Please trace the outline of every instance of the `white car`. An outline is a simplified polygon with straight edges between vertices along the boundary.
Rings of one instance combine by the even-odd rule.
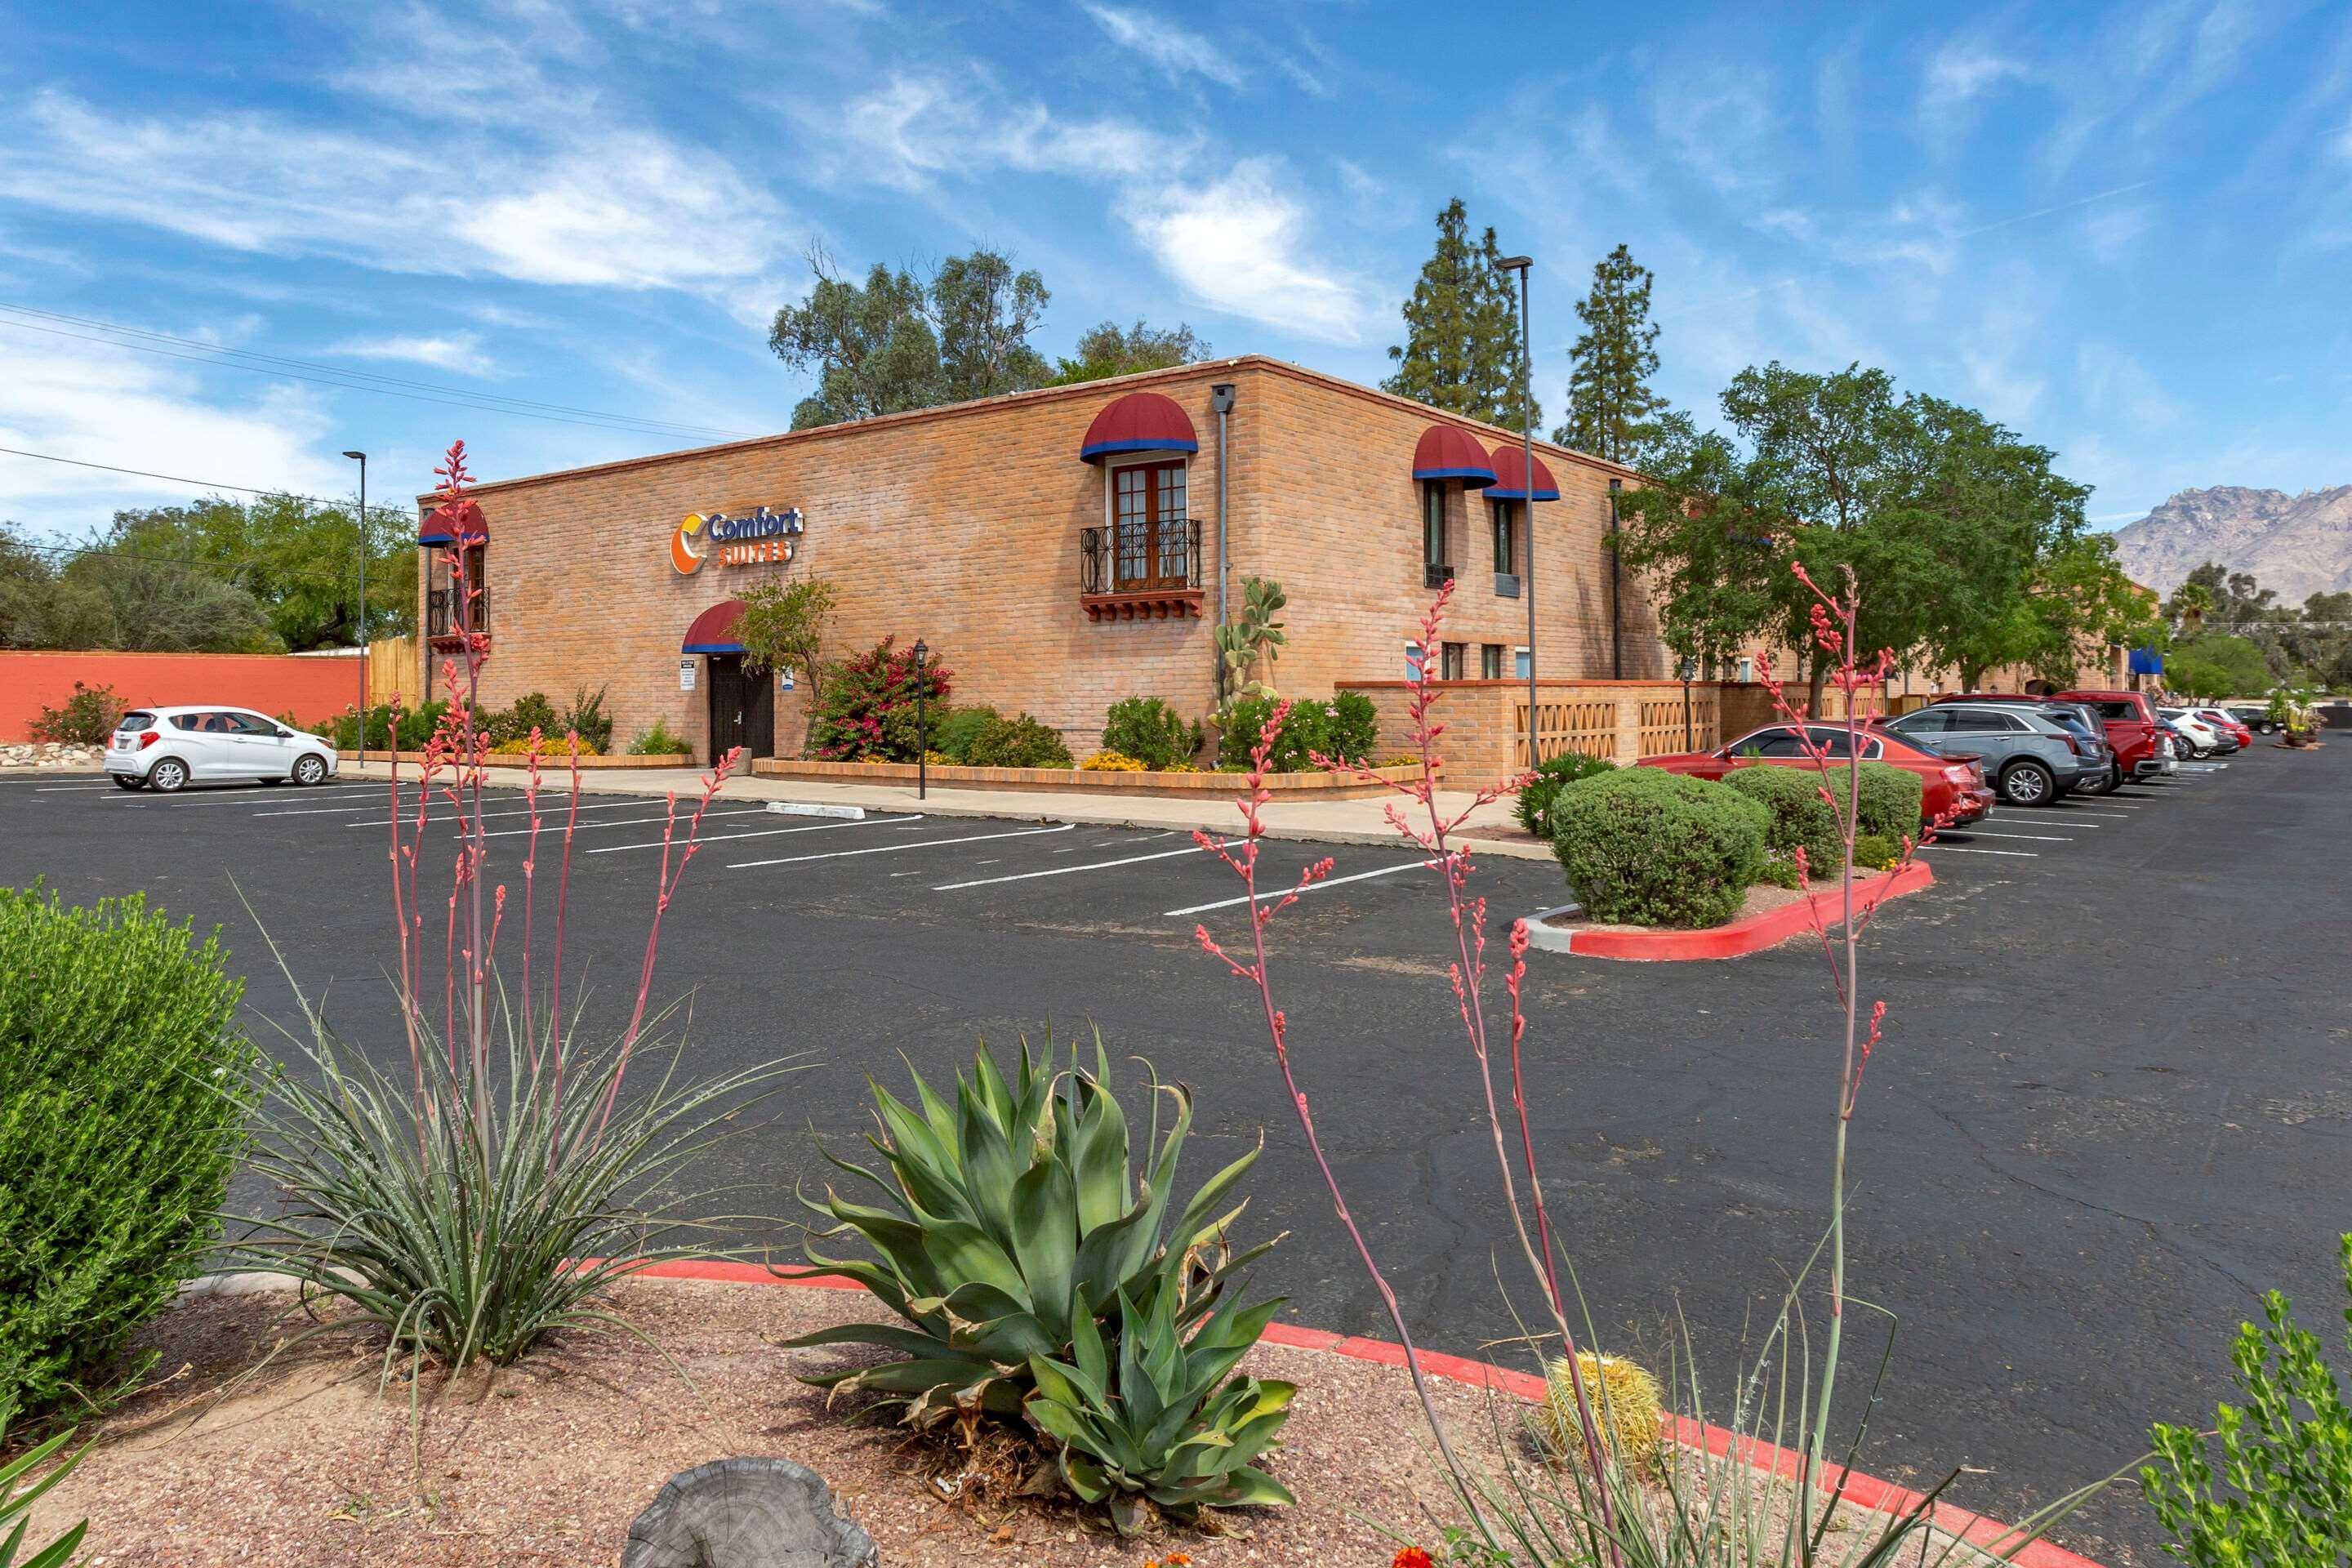
[[[175,793],[192,783],[253,781],[317,785],[338,773],[337,751],[320,736],[289,728],[266,715],[240,708],[194,705],[147,708],[125,712],[111,738],[103,766],[114,784],[128,791],[150,786],[160,793]]]
[[[2202,758],[2220,752],[2228,753],[2239,750],[2234,735],[2226,735],[2186,708],[2163,708],[2158,710],[2159,717],[2171,725],[2189,742],[2192,756]]]

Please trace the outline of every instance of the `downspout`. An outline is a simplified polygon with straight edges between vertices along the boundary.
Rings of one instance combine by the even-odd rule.
[[[1621,566],[1618,550],[1620,525],[1619,497],[1622,488],[1622,479],[1612,477],[1608,482],[1610,514],[1609,531],[1611,550],[1610,600],[1611,606],[1612,679],[1622,679],[1622,657]]]
[[[1217,419],[1216,572],[1216,624],[1220,631],[1227,623],[1227,589],[1230,568],[1228,543],[1227,511],[1229,454],[1229,417],[1235,402],[1235,385],[1229,383],[1212,385],[1212,405]],[[1225,706],[1227,672],[1223,654],[1213,637],[1213,689],[1219,708]]]

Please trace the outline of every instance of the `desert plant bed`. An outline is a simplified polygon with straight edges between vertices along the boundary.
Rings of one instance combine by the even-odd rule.
[[[978,1559],[1049,1568],[1127,1568],[1186,1559],[1196,1568],[1274,1563],[1388,1563],[1402,1541],[1434,1542],[1424,1511],[1447,1508],[1446,1479],[1417,1424],[1421,1408],[1391,1347],[1293,1331],[1252,1351],[1244,1370],[1298,1384],[1299,1397],[1271,1469],[1300,1483],[1295,1507],[1220,1512],[1210,1529],[1171,1529],[1149,1540],[1120,1542],[1095,1511],[1018,1491],[1033,1457],[996,1447],[972,1466],[951,1436],[918,1440],[887,1420],[854,1422],[798,1376],[842,1363],[842,1347],[792,1351],[782,1342],[871,1314],[862,1291],[682,1279],[635,1279],[614,1289],[608,1304],[661,1352],[629,1335],[558,1331],[541,1352],[510,1368],[379,1387],[381,1356],[341,1335],[284,1347],[311,1323],[288,1290],[191,1295],[141,1334],[173,1375],[152,1384],[99,1426],[83,1462],[39,1503],[32,1539],[89,1517],[88,1561],[191,1567],[273,1561],[295,1540],[312,1566],[466,1563],[474,1568],[616,1561],[630,1522],[672,1474],[723,1456],[787,1456],[818,1471],[893,1568],[961,1568]],[[1432,1395],[1458,1424],[1462,1458],[1490,1468],[1536,1455],[1509,1374],[1492,1373],[1493,1389],[1444,1378]],[[2038,1542],[2020,1556],[2033,1568],[2089,1568],[2082,1560]],[[1980,1534],[1999,1527],[1943,1509],[1940,1521]],[[1706,1443],[1707,1429],[1676,1429],[1686,1446]]]
[[[1832,930],[1843,923],[1842,891],[1835,884],[1805,891],[1759,882],[1747,889],[1741,910],[1727,923],[1705,928],[1666,928],[1594,921],[1575,905],[1528,919],[1530,947],[1586,956],[1646,961],[1668,961],[1738,957],[1772,947],[1812,931],[1816,921]],[[1895,872],[1859,871],[1854,889],[1855,908],[1861,911],[1934,884],[1928,863],[1914,860]]]
[[[925,770],[929,787],[1027,791],[1087,795],[1146,795],[1226,803],[1235,795],[1237,776],[1220,772],[1090,771],[1076,768],[1016,768],[932,763]],[[1392,785],[1418,776],[1418,767],[1371,769],[1370,774],[1306,772],[1267,775],[1266,786],[1276,799],[1350,799],[1388,794]],[[914,784],[919,777],[916,764],[909,763],[868,763],[762,758],[752,763],[751,771],[758,776],[821,782]]]

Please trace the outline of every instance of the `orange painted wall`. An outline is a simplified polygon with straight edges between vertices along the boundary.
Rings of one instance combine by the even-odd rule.
[[[0,742],[29,741],[31,725],[43,708],[63,706],[76,683],[111,687],[129,706],[212,703],[253,709],[275,717],[290,711],[298,721],[310,725],[356,703],[358,674],[355,659],[282,656],[0,650]]]

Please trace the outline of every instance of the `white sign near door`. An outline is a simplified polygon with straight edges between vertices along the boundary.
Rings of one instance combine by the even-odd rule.
[[[696,688],[698,660],[693,657],[689,656],[681,658],[678,668],[678,685],[681,691],[693,691]]]

